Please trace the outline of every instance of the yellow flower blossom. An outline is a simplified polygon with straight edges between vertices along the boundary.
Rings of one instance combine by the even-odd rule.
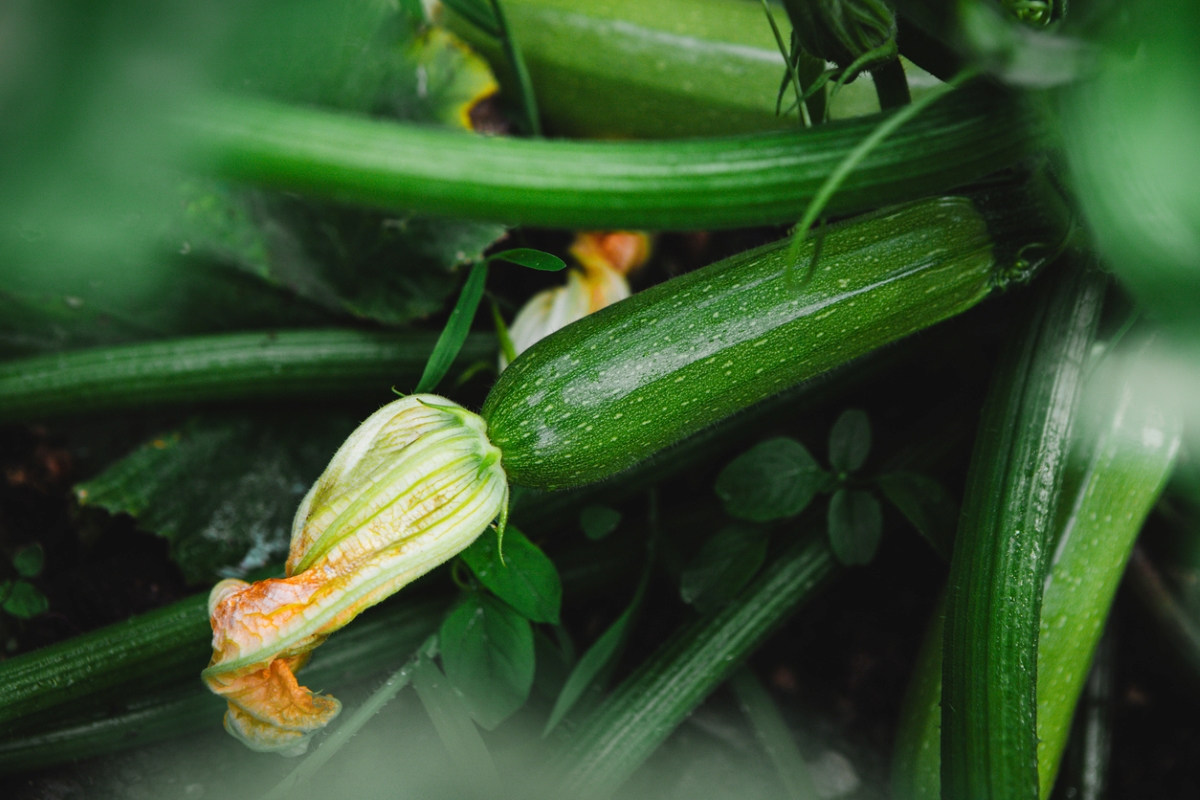
[[[228,700],[225,728],[253,749],[295,755],[304,752],[309,738],[338,714],[341,703],[299,685],[294,673],[306,663],[313,649],[363,611],[466,548],[493,520],[506,514],[508,489],[498,450],[487,440],[484,420],[448,400],[432,395],[416,395],[397,400],[372,415],[347,439],[302,502],[295,518],[285,578],[248,583],[237,580],[221,581],[210,593],[209,609],[213,630],[213,657],[202,677],[211,690]]]
[[[572,322],[630,296],[631,292],[626,275],[649,259],[650,239],[646,233],[618,231],[614,232],[587,232],[579,234],[569,250],[582,268],[568,270],[566,285],[540,292],[529,300],[518,313],[509,331],[514,351],[518,355],[539,340]],[[504,370],[508,362],[501,353],[499,369]]]

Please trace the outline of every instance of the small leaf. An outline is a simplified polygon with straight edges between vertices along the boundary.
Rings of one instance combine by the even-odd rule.
[[[585,692],[600,676],[613,667],[622,649],[644,596],[650,573],[648,563],[630,605],[588,649],[574,666],[555,703],[542,735],[547,736],[578,702]]]
[[[413,685],[454,765],[473,786],[497,786],[499,781],[494,763],[461,697],[453,691],[450,682],[428,655],[421,653],[412,677]]]
[[[499,558],[498,538],[487,531],[460,555],[482,584],[503,601],[531,621],[558,624],[562,592],[561,580],[554,563],[533,543],[510,522],[505,529],[503,564]]]
[[[558,271],[564,269],[566,265],[562,259],[552,254],[530,248],[517,248],[499,252],[488,257],[488,262],[503,261],[541,271]]]
[[[831,545],[836,557],[845,565],[859,565],[869,563],[877,549],[882,535],[882,514],[879,501],[868,491],[840,489],[831,498],[828,515],[828,527]]]
[[[28,619],[44,613],[48,609],[49,605],[47,598],[31,584],[25,581],[18,580],[13,585],[7,597],[3,603],[4,610],[13,616],[23,619]]]
[[[34,543],[17,551],[12,560],[12,564],[20,576],[30,578],[36,577],[41,574],[44,566],[44,552],[40,543]]]
[[[869,419],[866,413],[857,409],[849,409],[842,413],[833,426],[830,433],[829,451],[830,463],[836,472],[853,472],[861,468],[867,459],[871,445],[871,432]]]
[[[745,523],[726,525],[709,539],[681,575],[681,596],[684,601],[695,606],[702,611],[709,611],[722,606],[735,596],[755,575],[766,559],[768,537],[765,530]]]
[[[473,264],[456,303],[436,344],[414,393],[419,394],[433,391],[448,371],[465,342],[483,294],[487,276],[487,261]]]
[[[877,484],[884,495],[904,516],[944,559],[949,560],[951,553],[958,520],[958,507],[953,497],[939,482],[930,477],[912,472],[901,471],[879,476]]]
[[[446,674],[452,684],[462,695],[474,719],[485,729],[492,730],[525,703],[532,685],[535,665],[532,629],[528,620],[496,598],[481,592],[468,593],[443,622],[440,632],[442,659]]]
[[[828,474],[822,470],[805,447],[793,439],[778,437],[761,443],[732,461],[720,473],[714,489],[730,515],[745,520],[763,522],[796,515],[804,509],[828,479]]]
[[[0,583],[0,608],[11,594],[13,586],[13,580],[6,580]]]
[[[613,532],[619,524],[622,516],[620,512],[607,506],[595,505],[588,505],[582,511],[580,517],[580,525],[587,538],[596,541],[604,538]]]

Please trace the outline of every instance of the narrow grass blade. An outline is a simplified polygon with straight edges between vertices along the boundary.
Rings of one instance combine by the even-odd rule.
[[[804,534],[735,599],[719,611],[680,630],[633,673],[588,717],[567,741],[550,769],[559,777],[562,796],[595,797],[610,795],[663,743],[673,730],[755,650],[775,629],[838,570],[823,531]]]
[[[630,604],[622,613],[588,649],[575,665],[557,698],[543,732],[543,736],[548,735],[574,707],[584,693],[597,679],[599,675],[609,669],[622,650],[632,622],[636,617],[646,590],[650,573],[649,565],[647,565]]]
[[[466,706],[455,692],[447,678],[427,654],[422,653],[412,674],[413,685],[440,738],[468,787],[475,789],[498,786],[500,781],[494,762],[474,723]]]
[[[976,74],[975,70],[965,70],[952,80],[931,90],[916,101],[904,106],[882,119],[866,137],[847,153],[816,191],[794,229],[789,254],[789,261],[794,264],[798,262],[800,248],[810,229],[820,216],[831,199],[848,177],[868,155],[899,128],[914,118],[940,98],[956,89]]]
[[[430,357],[414,392],[418,394],[433,392],[449,370],[467,340],[470,328],[483,295],[487,277],[487,261],[483,261],[473,264],[456,303]]]
[[[428,656],[428,652],[436,647],[436,638],[431,637],[414,657],[410,659],[395,672],[322,743],[319,748],[310,754],[290,773],[271,790],[262,796],[261,800],[281,800],[287,797],[295,786],[311,778],[372,718],[408,684],[420,658]]]
[[[807,766],[800,753],[782,715],[765,688],[754,673],[747,667],[742,667],[733,676],[730,682],[742,709],[752,724],[757,737],[775,768],[784,787],[788,800],[818,800],[819,796]]]
[[[531,135],[538,137],[543,135],[540,116],[531,80],[519,47],[507,22],[500,0],[489,0],[497,31],[497,36],[503,47],[510,66],[516,76],[520,95],[519,99],[525,118],[526,128]]]

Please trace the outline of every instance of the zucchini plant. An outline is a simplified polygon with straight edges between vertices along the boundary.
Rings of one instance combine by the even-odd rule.
[[[1135,585],[1195,662],[1182,560],[1194,547],[1194,397],[1195,193],[1187,156],[1186,43],[1197,16],[1184,2],[1107,4],[773,0],[464,0],[330,3],[266,0],[138,20],[112,1],[81,12],[49,3],[20,12],[36,46],[0,64],[5,180],[0,195],[0,513],[0,771],[35,784],[77,774],[103,794],[123,795],[121,763],[143,765],[146,792],[266,797],[514,792],[594,796],[873,797],[887,790],[876,766],[891,758],[893,794],[909,798],[1050,797],[1060,774],[1090,792],[1105,781],[1074,766],[1106,758],[1104,698],[1129,695],[1126,672],[1152,682],[1114,632],[1099,646],[1122,573],[1140,533]],[[507,325],[531,297],[545,297],[573,234],[598,241],[618,227],[656,245],[645,266],[595,309],[518,353]],[[935,607],[923,646],[911,621]],[[892,709],[916,657],[898,727]]]

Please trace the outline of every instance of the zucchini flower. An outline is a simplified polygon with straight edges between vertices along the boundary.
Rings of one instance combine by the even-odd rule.
[[[248,583],[236,579],[219,582],[210,593],[209,610],[213,631],[213,657],[202,677],[210,689],[228,700],[225,729],[253,749],[293,755],[304,753],[309,738],[338,714],[341,703],[299,685],[295,675],[319,644],[363,611],[463,550],[498,517],[502,530],[507,510],[507,484],[499,450],[488,441],[484,420],[450,401],[434,395],[413,395],[393,402],[373,414],[345,441],[302,502],[295,517],[285,578]]]
[[[514,351],[518,355],[542,338],[589,314],[629,297],[631,292],[626,276],[646,262],[650,253],[650,238],[646,233],[617,231],[613,232],[589,232],[579,234],[569,250],[582,268],[568,271],[566,285],[538,293],[527,302],[518,313],[509,331]],[[509,363],[502,352],[500,359],[500,370]]]

